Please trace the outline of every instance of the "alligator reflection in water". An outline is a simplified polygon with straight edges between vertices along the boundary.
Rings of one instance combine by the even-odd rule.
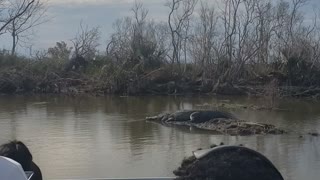
[[[270,124],[256,123],[244,121],[237,118],[230,113],[219,111],[214,111],[192,110],[187,111],[178,111],[174,113],[166,113],[155,116],[150,117],[146,117],[146,121],[151,121],[158,122],[164,125],[168,126],[173,125],[194,127],[205,130],[210,130],[214,132],[219,133],[233,135],[242,135],[265,134],[282,134],[286,133],[285,131],[275,127],[275,126]]]

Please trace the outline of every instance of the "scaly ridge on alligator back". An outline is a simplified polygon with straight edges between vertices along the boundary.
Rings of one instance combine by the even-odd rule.
[[[219,119],[224,118],[222,119],[239,120],[235,116],[230,113],[225,112],[221,111],[196,111],[190,115],[190,121],[193,123],[201,123],[209,121],[215,119]]]
[[[193,110],[184,110],[182,111],[178,111],[174,113],[171,114],[166,122],[173,122],[171,121],[177,122],[190,121],[190,115],[195,112],[197,111]]]

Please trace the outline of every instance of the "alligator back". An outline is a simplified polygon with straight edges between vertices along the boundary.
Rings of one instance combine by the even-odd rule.
[[[185,110],[183,111],[178,111],[174,113],[172,113],[169,117],[168,121],[180,121],[178,122],[185,121],[190,121],[190,115],[195,112],[198,112],[194,110]]]
[[[190,121],[193,123],[201,123],[206,122],[210,120],[220,118],[230,119],[239,120],[235,116],[230,113],[219,111],[199,111],[192,113],[190,116]]]

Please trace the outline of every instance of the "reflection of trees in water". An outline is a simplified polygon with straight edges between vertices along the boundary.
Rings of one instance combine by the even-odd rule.
[[[27,109],[27,106],[28,98],[24,97],[16,96],[0,96],[0,113],[9,113],[13,114],[17,113],[21,114],[26,113]]]
[[[109,97],[104,98],[104,104],[105,112],[108,113],[115,113],[123,115],[128,115],[128,116],[132,115],[141,114],[155,114],[160,113],[166,110],[166,107],[176,108],[176,106],[177,102],[174,101],[168,97],[118,97],[113,96]]]
[[[63,118],[64,116],[69,115],[70,115],[71,112],[74,116],[81,115],[89,114],[97,112],[97,111],[100,107],[99,101],[98,101],[96,97],[93,97],[82,96],[78,97],[56,97],[48,98],[47,101],[46,107],[48,115],[49,116],[59,117]]]
[[[20,116],[26,115],[28,111],[27,106],[28,99],[27,97],[13,96],[1,96],[0,99],[0,114],[5,119],[1,119],[2,125],[1,125],[5,130],[9,131],[9,134],[2,134],[4,130],[2,130],[1,137],[1,143],[7,142],[9,140],[17,139],[17,130],[19,126],[19,124],[18,120]]]

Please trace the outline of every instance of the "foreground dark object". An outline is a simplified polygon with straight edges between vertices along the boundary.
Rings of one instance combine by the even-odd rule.
[[[213,111],[191,110],[186,111],[179,111],[171,114],[169,113],[162,114],[155,116],[145,118],[149,121],[157,122],[167,126],[171,125],[195,127],[199,129],[208,130],[218,133],[224,134],[235,135],[243,135],[266,134],[282,134],[286,133],[285,131],[277,128],[273,125],[269,124],[257,123],[240,120],[230,113],[218,111]]]
[[[182,162],[181,167],[174,171],[174,174],[181,180],[208,180],[206,179],[215,180],[284,180],[280,173],[270,161],[266,157],[259,153],[255,151],[245,147],[239,146],[220,146],[212,149],[202,155],[196,157],[195,155],[190,157]]]
[[[0,156],[4,156],[14,160],[19,163],[20,163],[24,171],[32,171],[35,173],[34,174],[31,179],[32,180],[42,180],[42,174],[40,169],[33,160],[32,154],[24,143],[20,141],[11,141],[11,142],[4,144],[3,143],[0,147]]]

